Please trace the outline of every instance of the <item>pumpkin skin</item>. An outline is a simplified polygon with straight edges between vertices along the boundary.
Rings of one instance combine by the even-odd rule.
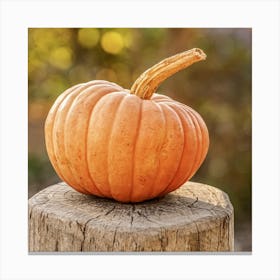
[[[79,192],[114,199],[121,202],[139,202],[164,195],[178,188],[192,177],[205,159],[209,145],[209,139],[207,127],[199,114],[191,108],[164,95],[155,93],[148,99],[144,99],[113,83],[100,80],[95,80],[74,86],[62,93],[55,102],[48,115],[45,124],[45,138],[47,151],[51,162],[55,170],[61,179]]]

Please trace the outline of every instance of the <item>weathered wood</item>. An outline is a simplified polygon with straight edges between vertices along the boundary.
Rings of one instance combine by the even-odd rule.
[[[219,189],[201,183],[188,182],[184,186],[162,198],[156,199],[141,203],[129,204],[124,204],[111,200],[80,194],[64,183],[60,183],[46,188],[29,199],[29,252],[35,252],[78,252],[85,251],[98,252],[167,251],[171,252],[186,251],[232,251],[234,246],[233,208],[227,195]]]

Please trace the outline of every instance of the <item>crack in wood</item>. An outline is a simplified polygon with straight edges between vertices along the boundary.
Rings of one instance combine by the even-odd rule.
[[[115,210],[116,206],[114,206],[103,215],[106,216],[108,215]]]
[[[71,189],[65,184],[48,187],[29,200],[29,250],[33,252],[60,251],[101,251],[105,252],[114,251],[198,251],[202,250],[213,251],[226,251],[233,250],[233,208],[227,196],[220,190],[202,184],[186,183],[185,185],[173,193],[157,200],[134,204],[124,204],[81,194]]]

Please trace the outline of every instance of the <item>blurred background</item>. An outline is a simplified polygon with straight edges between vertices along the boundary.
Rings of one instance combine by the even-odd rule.
[[[207,60],[193,65],[189,68],[178,73],[162,83],[157,92],[167,95],[195,109],[204,119],[209,130],[210,138],[210,146],[208,155],[202,166],[191,180],[215,186],[227,192],[233,204],[235,211],[235,251],[251,251],[251,181],[252,155],[251,132],[252,127],[251,116],[251,103],[252,99],[251,86],[251,40],[252,36],[251,29],[237,28],[232,29],[226,28],[195,29],[177,28],[120,28],[30,28],[29,32],[28,61],[28,93],[29,115],[28,148],[29,154],[28,163],[29,197],[44,188],[60,180],[54,171],[48,159],[44,141],[44,121],[51,106],[60,93],[75,84],[97,79],[109,80],[129,89],[137,77],[148,68],[163,59],[174,54],[196,47],[203,49],[207,56]]]

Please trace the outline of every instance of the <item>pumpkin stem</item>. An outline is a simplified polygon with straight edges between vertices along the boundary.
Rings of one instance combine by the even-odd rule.
[[[206,55],[201,49],[197,48],[193,48],[193,49],[180,53],[165,59],[150,68],[140,75],[139,78],[135,81],[130,90],[131,94],[134,94],[143,99],[150,99],[160,84],[169,77],[181,70],[189,66],[198,61],[206,59]]]

